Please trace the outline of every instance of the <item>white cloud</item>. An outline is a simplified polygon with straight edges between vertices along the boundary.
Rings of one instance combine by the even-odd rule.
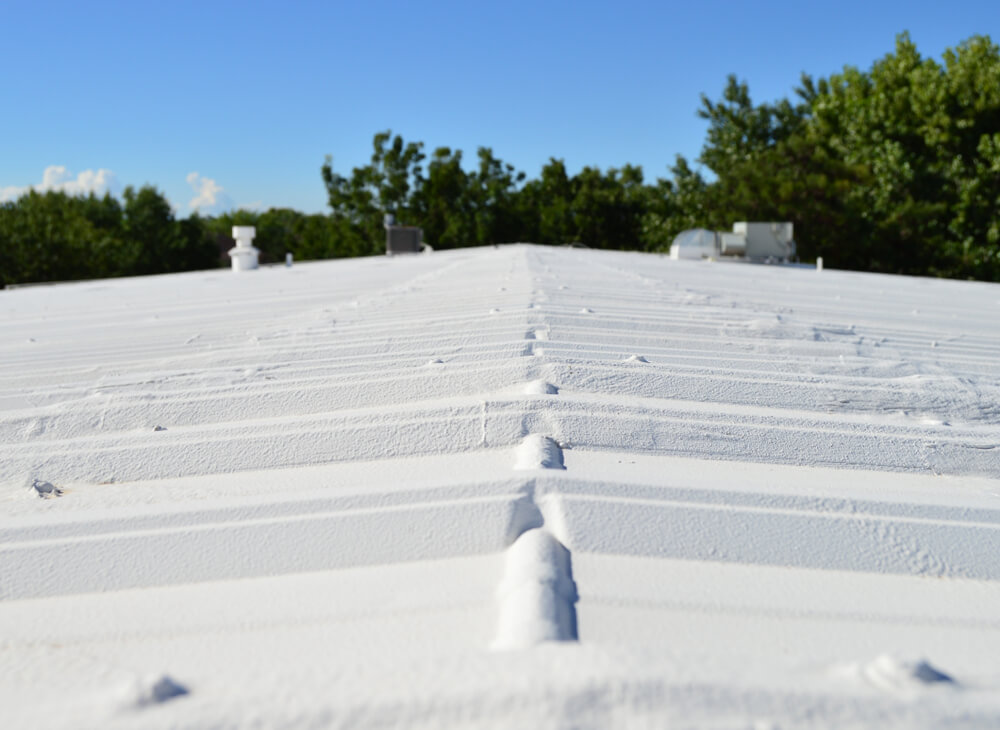
[[[217,182],[213,179],[201,176],[198,172],[191,172],[186,176],[186,180],[191,187],[195,194],[188,205],[191,210],[206,214],[218,214],[235,208],[233,200]]]
[[[119,196],[122,187],[113,171],[104,168],[85,170],[75,175],[64,165],[52,165],[45,168],[41,182],[33,185],[0,187],[0,203],[16,200],[32,189],[38,192],[61,191],[71,195],[85,195],[92,192],[100,196],[107,192]],[[187,205],[189,212],[197,211],[206,215],[214,215],[240,208],[258,211],[264,207],[260,201],[238,206],[224,188],[211,178],[201,176],[198,172],[191,172],[185,178],[195,195]],[[169,200],[175,215],[180,215],[180,206]]]
[[[45,168],[40,184],[25,186],[9,186],[0,188],[0,202],[15,200],[32,189],[38,192],[61,191],[71,195],[85,195],[92,192],[100,196],[107,192],[117,193],[120,186],[114,173],[110,170],[102,168],[98,170],[84,170],[74,177],[66,167],[61,165],[53,165]]]
[[[15,200],[21,196],[28,188],[24,187],[8,186],[6,187],[0,188],[0,203],[6,202],[11,200]]]

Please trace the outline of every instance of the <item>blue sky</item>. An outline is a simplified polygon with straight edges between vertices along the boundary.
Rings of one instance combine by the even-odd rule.
[[[369,159],[373,133],[389,128],[410,140],[461,149],[470,165],[479,146],[491,146],[498,157],[535,177],[549,157],[563,158],[570,169],[641,164],[648,179],[666,176],[676,154],[697,157],[706,127],[696,115],[701,92],[717,99],[730,72],[748,81],[753,98],[762,102],[790,95],[802,72],[825,77],[848,64],[864,68],[893,49],[896,34],[907,29],[923,55],[935,57],[975,33],[1000,41],[1000,6],[993,2],[845,1],[836,3],[760,2],[520,2],[338,2],[58,2],[5,0],[0,27],[0,198],[12,196],[28,185],[120,191],[125,185],[155,184],[184,216],[195,207],[208,214],[236,207],[291,207],[311,213],[327,210],[319,169],[329,152],[342,175]]]

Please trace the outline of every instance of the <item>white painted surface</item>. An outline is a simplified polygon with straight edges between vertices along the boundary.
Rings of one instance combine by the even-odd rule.
[[[243,271],[257,269],[259,264],[259,249],[253,246],[252,242],[256,234],[255,226],[234,226],[231,231],[236,244],[228,253],[231,259],[232,271]]]
[[[204,272],[0,292],[0,698],[5,727],[661,727],[666,726],[785,727],[996,727],[1000,718],[1000,334],[1000,286],[792,268],[714,264],[638,254],[512,246],[266,268],[251,278]],[[577,641],[535,641],[563,629],[544,544],[518,558],[523,535],[548,535],[565,548],[574,587]],[[955,681],[928,683],[926,665]]]
[[[528,649],[544,642],[577,640],[575,604],[578,598],[576,587],[572,577],[570,555],[564,546],[549,532],[540,528],[533,528],[521,534],[507,550],[504,577],[497,590],[499,606],[498,631],[492,647],[499,650]]]

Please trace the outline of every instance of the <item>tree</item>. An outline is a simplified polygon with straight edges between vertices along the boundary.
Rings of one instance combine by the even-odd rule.
[[[574,241],[575,229],[572,217],[571,207],[575,192],[563,160],[550,157],[549,162],[542,168],[540,178],[526,183],[521,191],[522,203],[521,207],[525,220],[525,227],[530,234],[528,240],[548,244],[562,244]]]
[[[373,141],[373,153],[369,165],[353,169],[350,179],[333,172],[333,159],[328,155],[321,171],[333,216],[344,237],[347,248],[362,253],[376,253],[381,249],[384,238],[383,219],[385,215],[393,215],[399,222],[412,222],[418,208],[415,204],[422,182],[422,143],[405,143],[401,136],[392,137],[391,130],[376,134]]]
[[[644,220],[643,235],[647,244],[663,247],[670,234],[685,226],[727,227],[733,220],[794,220],[800,255],[808,259],[821,255],[833,266],[875,271],[996,278],[1000,275],[1000,231],[997,221],[1000,198],[1000,138],[1000,52],[987,37],[974,37],[944,55],[944,65],[922,58],[905,32],[897,38],[895,51],[876,61],[868,72],[849,67],[825,80],[803,76],[795,103],[753,104],[747,84],[730,76],[718,103],[703,97],[699,114],[710,123],[700,160],[717,178],[708,183],[679,158],[672,181],[660,182],[659,201],[653,203]]]
[[[468,178],[474,221],[474,242],[479,245],[518,241],[524,227],[520,218],[517,202],[518,187],[525,179],[526,175],[495,157],[491,148],[481,147],[477,150],[478,170]]]
[[[689,163],[682,155],[678,155],[671,169],[672,179],[659,179],[655,188],[650,190],[650,200],[641,222],[643,249],[651,251],[666,251],[676,236],[684,230],[724,225],[713,220],[718,214],[709,208],[708,191],[709,185],[701,174],[691,168]]]
[[[410,207],[413,222],[423,228],[425,238],[433,247],[444,249],[470,245],[474,238],[473,203],[470,194],[470,181],[461,164],[462,151],[439,146],[433,153],[427,167],[427,178],[423,179]]]
[[[39,192],[31,190],[17,200],[0,206],[0,283],[67,280],[120,275],[127,272],[131,264],[131,251],[122,238],[122,210],[120,204],[110,195],[71,196],[57,191]]]
[[[170,271],[184,271],[208,269],[219,266],[219,251],[216,238],[206,219],[201,217],[195,210],[188,218],[180,220],[178,225],[181,244],[172,262]]]
[[[136,191],[131,185],[124,189],[124,236],[135,252],[130,274],[156,274],[174,270],[185,243],[180,234],[169,201],[153,187],[147,185]]]
[[[3,250],[5,259],[2,277],[5,283],[48,281],[87,278],[93,269],[88,253],[88,244],[96,236],[93,227],[71,197],[61,192],[39,193],[31,189],[14,204],[5,204],[0,222],[0,246]]]
[[[585,167],[573,180],[574,195],[570,207],[573,223],[574,239],[592,247],[623,249],[634,249],[640,247],[642,238],[642,221],[646,208],[646,192],[643,185],[643,174],[640,167],[626,165],[622,170],[610,169],[605,175],[597,168]]]

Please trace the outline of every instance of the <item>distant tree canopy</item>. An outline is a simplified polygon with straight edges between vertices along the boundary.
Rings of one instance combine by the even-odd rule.
[[[147,186],[137,190],[126,187],[122,203],[110,195],[71,196],[61,192],[28,192],[16,201],[0,204],[0,284],[65,280],[159,273],[217,266],[218,250],[196,216],[180,222],[176,220],[168,202],[155,188]]]
[[[227,261],[225,253],[234,243],[230,236],[233,225],[256,225],[255,245],[261,249],[263,262],[281,261],[288,251],[302,259],[326,258],[359,253],[343,250],[336,223],[330,216],[305,214],[289,209],[272,209],[264,213],[238,210],[215,217],[203,217],[196,213],[178,221],[165,197],[153,187],[146,186],[140,189],[126,188],[121,202],[110,195],[73,196],[53,191],[42,193],[30,191],[16,201],[0,204],[0,287],[7,284],[152,274],[214,268]]]
[[[867,73],[847,66],[842,73],[816,81],[804,74],[795,102],[753,105],[746,84],[731,76],[719,103],[703,97],[700,115],[709,121],[708,139],[699,159],[717,178],[709,184],[680,158],[674,170],[673,192],[680,194],[674,215],[659,221],[666,235],[689,224],[723,226],[734,220],[794,220],[800,253],[806,260],[821,256],[832,265],[850,269],[1000,280],[1000,49],[987,37],[974,37],[944,54],[944,64],[922,58],[906,33],[897,38],[895,52],[874,63]]]
[[[803,76],[793,98],[755,105],[747,84],[730,75],[718,101],[702,96],[699,114],[709,125],[699,162],[706,175],[678,155],[669,177],[646,183],[641,167],[626,165],[604,171],[588,166],[571,176],[562,160],[551,157],[534,180],[498,159],[490,148],[479,147],[474,165],[467,169],[462,151],[440,146],[428,157],[422,145],[386,131],[375,134],[370,162],[345,176],[335,173],[330,156],[321,169],[331,214],[309,215],[285,208],[177,220],[165,198],[153,187],[127,188],[122,199],[33,192],[0,206],[0,284],[155,273],[213,267],[223,263],[232,225],[255,225],[263,260],[280,261],[288,251],[301,260],[382,253],[384,215],[423,228],[426,242],[441,249],[518,241],[665,252],[676,234],[693,226],[727,230],[737,220],[789,220],[794,222],[800,256],[807,261],[821,255],[830,267],[1000,281],[1000,48],[986,36],[976,36],[945,52],[942,62],[922,58],[906,33],[897,37],[895,49],[865,71],[850,67],[826,79]]]
[[[442,249],[519,241],[555,244],[582,242],[594,247],[642,249],[641,219],[651,204],[651,190],[644,186],[641,168],[629,166],[604,172],[588,166],[571,178],[562,160],[552,159],[542,168],[540,179],[525,182],[525,174],[496,158],[490,148],[480,147],[476,169],[468,173],[462,166],[462,152],[445,147],[436,149],[425,167],[423,143],[408,143],[388,131],[375,134],[371,164],[354,169],[349,179],[334,172],[329,156],[321,169],[334,219],[359,254],[384,250],[383,215],[392,214],[401,223],[420,226],[431,246]]]
[[[895,49],[865,72],[849,67],[825,80],[803,75],[794,99],[754,105],[747,84],[730,75],[719,101],[703,96],[698,114],[709,123],[707,138],[698,160],[711,174],[706,178],[679,155],[668,178],[645,184],[641,168],[628,165],[604,172],[588,166],[572,177],[561,160],[552,158],[532,181],[494,157],[491,148],[480,148],[478,170],[465,172],[460,151],[439,147],[427,161],[422,143],[408,143],[387,131],[375,135],[371,164],[353,170],[349,178],[335,174],[329,156],[322,169],[333,217],[356,252],[381,250],[383,214],[392,213],[404,223],[421,226],[430,245],[443,248],[519,240],[550,244],[581,242],[592,247],[664,251],[679,232],[692,227],[727,229],[737,220],[789,220],[795,223],[800,256],[807,261],[822,255],[829,266],[859,270],[1000,280],[1000,49],[986,36],[976,36],[945,52],[943,63],[921,57],[907,33],[898,36]]]

